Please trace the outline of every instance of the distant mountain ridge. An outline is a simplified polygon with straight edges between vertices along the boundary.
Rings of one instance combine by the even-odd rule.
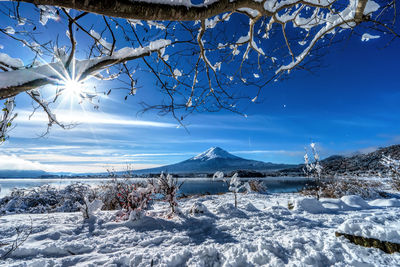
[[[178,163],[155,168],[133,171],[132,173],[136,175],[155,174],[162,172],[181,174],[209,174],[217,171],[230,172],[242,170],[245,171],[256,171],[265,173],[269,176],[303,176],[303,164],[295,165],[281,164],[245,159],[232,154],[218,147],[211,147],[211,148],[193,157]],[[380,162],[383,155],[390,156],[396,159],[400,159],[400,145],[394,145],[384,148],[380,148],[373,152],[348,156],[334,155],[324,159],[321,162],[324,174],[329,175],[341,175],[345,174],[354,175],[375,176],[380,173],[384,174],[388,171]],[[56,177],[62,175],[68,176],[68,173],[50,173],[40,170],[0,170],[0,178],[21,178]],[[97,175],[104,176],[108,174],[104,173],[92,174],[79,173],[81,174],[70,174],[76,176],[93,176]],[[115,174],[126,174],[123,172],[118,172]]]
[[[171,173],[212,173],[218,171],[222,171],[226,172],[228,171],[243,170],[266,171],[278,170],[293,167],[296,165],[282,164],[276,164],[268,162],[268,163],[260,161],[246,159],[233,155],[219,147],[212,147],[207,150],[187,160],[178,163],[155,168],[134,171],[134,173],[140,174],[157,173],[162,172],[160,171]]]
[[[375,176],[380,173],[385,174],[387,170],[380,162],[383,155],[390,156],[395,159],[400,159],[400,145],[392,145],[392,146],[381,148],[369,153],[359,154],[348,156],[333,155],[321,161],[321,164],[323,168],[323,174],[328,175],[340,175],[347,174],[352,175]],[[299,167],[282,170],[277,173],[277,175],[304,175],[303,170],[304,165],[297,166]]]
[[[48,173],[44,171],[40,170],[0,170],[0,178],[35,178],[44,175],[48,175]]]

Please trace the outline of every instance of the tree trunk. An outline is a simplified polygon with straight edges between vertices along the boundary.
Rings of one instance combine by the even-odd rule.
[[[246,7],[258,10],[263,14],[270,15],[263,7],[263,2],[256,2],[252,0],[236,0],[238,1],[222,0],[216,1],[211,4],[207,5],[188,6],[184,4],[171,4],[167,3],[163,4],[129,0],[19,0],[22,2],[31,3],[37,5],[47,5],[74,9],[107,16],[132,19],[147,20],[183,21],[194,21],[209,18],[217,15],[223,13],[236,10],[240,8]]]
[[[275,15],[264,8],[265,2],[276,0],[266,0],[257,2],[253,0],[238,0],[234,1],[228,0],[220,0],[208,5],[195,5],[188,6],[184,4],[176,4],[172,5],[167,3],[164,4],[130,0],[14,0],[14,1],[30,3],[37,5],[47,5],[73,9],[107,16],[131,19],[148,20],[175,21],[192,21],[206,19],[220,14],[237,10],[241,8],[249,8],[257,10],[263,15],[271,16]],[[359,24],[364,18],[363,14],[368,0],[359,0],[356,10],[355,19]],[[280,6],[277,12],[284,10],[299,3],[295,2]],[[314,3],[307,3],[307,5],[322,8],[325,6]]]

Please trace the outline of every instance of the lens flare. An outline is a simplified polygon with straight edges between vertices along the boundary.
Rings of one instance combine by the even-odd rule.
[[[66,80],[64,85],[65,91],[71,95],[79,95],[82,91],[82,85],[81,83],[77,81],[72,79],[67,79],[69,80]]]

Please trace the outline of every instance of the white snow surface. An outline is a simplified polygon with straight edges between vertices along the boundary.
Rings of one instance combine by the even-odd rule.
[[[388,241],[394,243],[400,244],[400,222],[398,216],[392,213],[391,211],[386,214],[380,214],[379,216],[374,214],[370,215],[361,216],[357,218],[353,218],[346,220],[343,224],[339,226],[338,231],[342,233],[350,234],[370,238],[374,238],[383,241]]]
[[[335,231],[353,229],[352,232],[365,234],[374,233],[373,236],[397,241],[400,218],[400,207],[387,206],[399,202],[378,200],[367,202],[369,209],[357,208],[347,209],[342,200],[332,199],[324,199],[317,205],[315,200],[295,194],[238,194],[238,208],[233,207],[233,193],[223,195],[219,195],[188,198],[180,200],[179,207],[182,213],[171,218],[167,218],[168,204],[163,202],[156,202],[143,218],[135,221],[115,221],[115,211],[99,211],[92,220],[84,221],[80,213],[23,214],[0,216],[0,242],[9,242],[14,239],[16,226],[30,226],[32,217],[33,230],[28,239],[10,257],[0,264],[7,266],[147,266],[158,266],[397,266],[400,262],[400,253],[387,254],[377,249],[363,247],[352,244],[342,237],[335,237]],[[318,212],[310,212],[306,209],[287,210],[288,201],[299,203],[304,207],[318,207]],[[0,255],[6,249],[0,246]]]

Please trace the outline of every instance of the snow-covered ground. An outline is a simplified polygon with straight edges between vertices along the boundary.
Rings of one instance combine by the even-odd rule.
[[[314,199],[305,198],[297,194],[239,194],[237,210],[233,205],[233,194],[228,194],[182,199],[179,203],[182,215],[171,218],[166,218],[168,208],[166,203],[157,202],[145,217],[137,221],[115,222],[115,212],[100,211],[92,221],[83,221],[81,213],[21,214],[0,216],[0,241],[12,241],[15,236],[15,227],[19,225],[33,226],[31,235],[10,257],[0,264],[6,266],[111,266],[191,266],[358,266],[400,266],[400,253],[388,254],[374,248],[366,248],[352,244],[343,237],[335,237],[335,231],[380,237],[390,241],[398,241],[400,230],[400,199],[365,201],[355,196],[347,196],[340,199],[322,199],[320,203]],[[288,210],[288,202],[293,203],[294,209]],[[193,208],[204,213],[190,213]],[[0,247],[0,254],[4,251],[6,247]]]

